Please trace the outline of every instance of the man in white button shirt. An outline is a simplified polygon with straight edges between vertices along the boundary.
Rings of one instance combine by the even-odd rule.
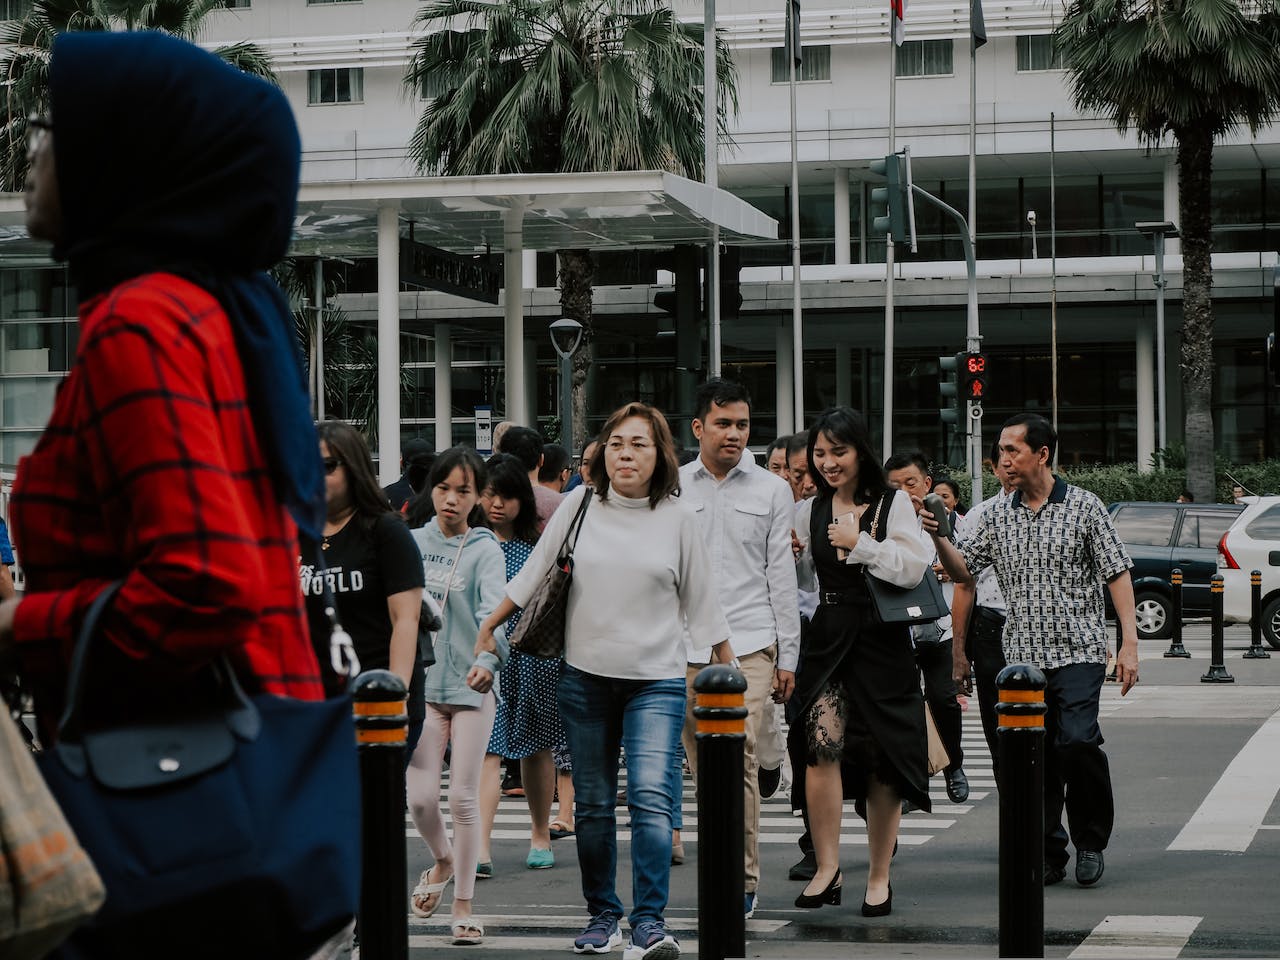
[[[743,386],[717,378],[706,383],[697,391],[692,429],[699,443],[699,457],[680,469],[681,498],[695,509],[711,562],[713,581],[730,626],[731,644],[748,686],[744,701],[748,711],[744,756],[745,824],[745,916],[750,917],[756,906],[759,877],[759,793],[756,743],[761,717],[770,698],[781,704],[791,697],[799,653],[799,622],[795,565],[791,547],[794,505],[791,487],[786,481],[758,465],[746,448],[750,429],[750,396]],[[710,661],[709,650],[695,650],[685,637],[689,655],[688,680],[689,701],[683,740],[691,768],[697,773],[693,682],[698,672]]]

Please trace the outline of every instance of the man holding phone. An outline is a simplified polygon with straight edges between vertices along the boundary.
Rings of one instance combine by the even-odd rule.
[[[917,662],[923,677],[925,696],[941,741],[947,752],[949,762],[943,773],[948,798],[954,803],[964,803],[968,798],[970,790],[967,776],[963,770],[962,713],[957,696],[959,691],[953,676],[951,617],[947,616],[936,621],[911,627]],[[886,479],[891,487],[905,491],[912,497],[918,512],[932,489],[932,478],[927,460],[920,451],[905,454],[895,454],[885,462]],[[943,588],[949,605],[951,601],[951,586],[948,582]],[[921,536],[929,540],[922,530]]]
[[[712,565],[712,578],[730,627],[732,649],[748,685],[745,697],[747,712],[744,752],[745,874],[745,916],[750,917],[756,908],[760,868],[758,844],[760,796],[758,777],[757,735],[769,700],[784,704],[792,694],[799,654],[799,622],[796,573],[791,544],[795,500],[789,483],[757,464],[747,448],[750,427],[750,396],[744,387],[717,377],[698,388],[692,429],[699,443],[699,457],[680,469],[681,499],[695,510]],[[709,660],[709,650],[695,650],[686,638],[688,649],[688,703],[683,740],[690,767],[697,775],[693,681]]]

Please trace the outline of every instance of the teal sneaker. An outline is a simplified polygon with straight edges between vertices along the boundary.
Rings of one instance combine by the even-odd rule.
[[[536,870],[553,868],[555,861],[554,852],[550,849],[544,849],[530,848],[526,861],[527,868]]]

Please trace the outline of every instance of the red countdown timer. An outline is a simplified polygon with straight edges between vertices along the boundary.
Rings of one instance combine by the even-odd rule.
[[[968,402],[981,403],[986,397],[986,387],[987,359],[983,353],[968,353],[965,357],[963,385],[963,394]]]

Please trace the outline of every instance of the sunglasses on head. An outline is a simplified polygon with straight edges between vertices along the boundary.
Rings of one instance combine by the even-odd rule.
[[[323,458],[323,464],[326,475],[332,475],[343,462],[338,459],[333,457]]]

